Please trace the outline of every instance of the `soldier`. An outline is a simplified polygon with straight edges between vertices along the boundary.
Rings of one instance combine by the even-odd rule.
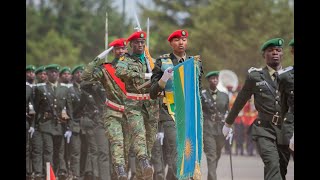
[[[118,62],[116,70],[116,74],[125,84],[127,98],[125,100],[125,110],[124,112],[127,118],[129,131],[130,145],[133,144],[133,148],[140,163],[137,167],[137,179],[147,179],[152,179],[153,171],[152,167],[150,164],[151,151],[156,137],[159,114],[159,107],[158,100],[150,100],[149,87],[147,86],[142,87],[151,77],[152,73],[148,69],[148,63],[150,66],[150,63],[144,54],[146,33],[142,31],[137,31],[130,35],[130,37],[126,40],[129,41],[132,49],[132,55],[125,54],[123,61]]]
[[[59,82],[62,83],[66,84],[68,85],[71,81],[71,68],[66,66],[67,67],[64,67],[60,69],[59,78]]]
[[[103,115],[104,125],[106,129],[106,133],[110,142],[110,147],[114,169],[116,173],[117,179],[122,180],[127,180],[126,165],[126,157],[128,156],[128,152],[129,146],[126,147],[129,143],[127,139],[124,135],[128,132],[127,124],[127,120],[124,114],[124,100],[125,96],[124,85],[122,81],[114,75],[115,67],[119,61],[123,61],[123,55],[127,52],[126,45],[126,40],[122,38],[113,41],[108,45],[113,47],[114,60],[110,63],[105,63],[98,66],[94,69],[92,73],[93,79],[91,79],[91,74],[89,68],[94,62],[88,65],[87,71],[85,75],[86,79],[97,80],[101,82],[106,91],[106,103],[105,110]]]
[[[67,175],[66,163],[64,157],[64,143],[65,143],[63,135],[65,135],[68,141],[72,135],[69,129],[69,119],[72,119],[72,112],[71,101],[68,97],[68,87],[62,84],[58,83],[58,79],[60,66],[56,64],[49,64],[45,69],[48,75],[48,80],[45,84],[37,86],[35,90],[35,110],[39,116],[38,122],[39,126],[39,130],[42,135],[43,141],[43,158],[44,168],[46,162],[50,162],[53,166],[54,171],[58,174],[59,180],[63,180],[66,179]]]
[[[252,137],[257,145],[257,149],[260,153],[260,156],[264,163],[264,177],[266,180],[275,179],[284,179],[287,172],[287,167],[289,160],[290,154],[288,149],[281,145],[283,140],[281,136],[281,125],[283,118],[280,113],[281,112],[280,99],[278,88],[277,78],[278,72],[281,68],[281,62],[283,54],[283,47],[284,40],[280,38],[276,38],[266,41],[261,47],[262,57],[265,59],[266,67],[257,69],[253,67],[248,70],[248,74],[245,82],[235,101],[231,110],[227,117],[223,129],[223,133],[226,137],[230,130],[230,128],[239,112],[250,98],[252,94],[254,95],[255,105],[258,112],[257,118],[252,125]]]
[[[284,145],[289,145],[293,159],[294,157],[294,134],[293,136],[294,128],[294,66],[290,66],[280,71],[279,72],[279,90],[281,94],[281,116],[284,117],[282,128],[281,132],[284,139]],[[293,39],[289,42],[289,46],[291,46],[291,53],[294,57],[294,39]]]
[[[172,68],[192,56],[187,56],[186,52],[188,40],[188,32],[185,30],[177,30],[168,36],[168,41],[173,50],[173,52],[169,54],[165,54],[159,57],[156,61],[155,66],[152,72],[153,74],[151,80],[150,97],[153,99],[160,97],[160,123],[163,128],[164,136],[164,148],[164,154],[168,156],[166,159],[168,166],[168,172],[166,178],[172,180],[177,179],[177,168],[176,163],[177,159],[176,138],[176,128],[173,114],[169,102],[174,102],[173,94],[172,89],[172,82],[171,78],[173,75]],[[199,56],[195,56],[193,57],[201,62]],[[199,81],[203,72],[201,67],[201,71]],[[164,91],[164,96],[162,99],[161,94]],[[199,86],[201,89],[201,80]],[[156,162],[161,162],[160,160],[156,160]],[[155,170],[160,172],[163,170]],[[160,157],[153,157],[156,158],[162,158]],[[158,135],[161,137],[161,134]]]
[[[34,123],[35,113],[33,105],[34,104],[33,99],[33,89],[35,76],[34,72],[35,70],[35,66],[33,65],[30,65],[26,66],[26,178],[31,180],[32,178],[32,171],[33,173],[32,166],[31,152],[32,153],[31,147],[32,147],[30,143],[32,136],[35,130],[34,129]]]
[[[35,71],[36,78],[36,82],[38,83],[42,83],[46,81],[47,79],[47,75],[45,70],[45,66],[39,66]]]
[[[218,90],[217,87],[219,80],[219,71],[210,71],[206,76],[207,81],[208,80],[209,84],[209,88],[202,90],[202,107],[204,119],[203,131],[204,147],[204,151],[206,155],[207,159],[208,175],[208,180],[216,180],[217,178],[216,169],[221,155],[221,151],[225,143],[225,139],[222,130],[226,114],[229,110],[229,99],[228,94]]]
[[[39,123],[38,125],[39,119],[39,113],[37,113],[37,115],[35,118],[35,123],[34,130],[35,130],[31,140],[32,146],[32,165],[34,173],[34,179],[37,180],[41,180],[43,176],[43,170],[44,172],[43,163],[43,143],[42,136],[39,130]],[[34,89],[34,92],[36,87],[45,85],[45,84],[47,80],[47,75],[45,70],[45,66],[39,66],[35,71],[36,78],[37,82],[35,85],[33,91]]]

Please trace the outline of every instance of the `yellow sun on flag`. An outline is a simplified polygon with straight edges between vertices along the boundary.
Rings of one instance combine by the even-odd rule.
[[[185,154],[187,160],[188,159],[191,157],[193,148],[192,145],[191,140],[190,139],[186,139],[185,144],[185,148],[184,150]]]

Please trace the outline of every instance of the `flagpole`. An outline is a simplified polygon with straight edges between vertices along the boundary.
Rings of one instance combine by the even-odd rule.
[[[106,12],[105,28],[105,49],[108,49],[108,12]],[[107,55],[105,58],[105,62],[107,62]]]
[[[46,180],[50,180],[50,162],[46,162]]]

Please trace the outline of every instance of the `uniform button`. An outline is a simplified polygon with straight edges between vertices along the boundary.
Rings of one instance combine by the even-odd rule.
[[[278,101],[274,102],[277,104],[278,104]]]
[[[262,89],[259,90],[262,91]]]
[[[279,112],[276,112],[276,116],[278,113]]]
[[[293,94],[293,91],[290,91],[291,94]]]
[[[58,105],[54,105],[55,109],[57,106]]]
[[[216,104],[216,102],[213,103]]]
[[[276,98],[279,98],[279,96],[276,96]]]
[[[53,106],[53,104],[50,105]]]
[[[261,121],[258,121],[258,124],[261,124]]]
[[[276,93],[278,93],[278,90],[276,90]]]
[[[287,118],[284,118],[284,120],[285,122]]]
[[[54,99],[54,101],[57,101],[57,99]]]

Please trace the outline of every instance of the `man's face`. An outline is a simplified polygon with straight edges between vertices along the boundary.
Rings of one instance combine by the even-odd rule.
[[[271,67],[276,67],[280,65],[283,54],[283,49],[280,47],[271,46],[271,47],[266,48],[263,55],[267,65],[269,65]]]
[[[30,70],[26,71],[26,80],[31,81],[33,81],[35,78],[35,74],[33,70]]]
[[[135,39],[131,41],[130,45],[132,49],[132,52],[135,54],[142,54],[144,52],[145,44],[145,39],[139,38],[137,39]]]
[[[173,38],[170,43],[171,46],[173,50],[176,54],[179,54],[185,52],[187,48],[187,38],[183,37],[179,38]]]
[[[119,58],[127,52],[127,48],[125,46],[119,47],[121,46],[116,46],[116,48],[115,46],[113,50],[114,56],[115,58]]]
[[[37,76],[36,74],[38,82],[41,83],[46,81],[47,79],[47,73],[44,71],[37,73]]]
[[[212,87],[216,88],[218,84],[219,80],[219,76],[210,76],[208,79],[208,81],[210,85],[210,87]]]
[[[47,72],[48,80],[53,83],[57,81],[59,76],[59,71],[55,69],[48,69]]]
[[[61,82],[69,83],[71,80],[71,76],[70,72],[66,71],[61,74],[60,75]]]
[[[75,82],[80,83],[82,81],[82,77],[81,77],[83,70],[76,70],[78,71],[74,72],[73,77],[74,81],[77,81]]]

